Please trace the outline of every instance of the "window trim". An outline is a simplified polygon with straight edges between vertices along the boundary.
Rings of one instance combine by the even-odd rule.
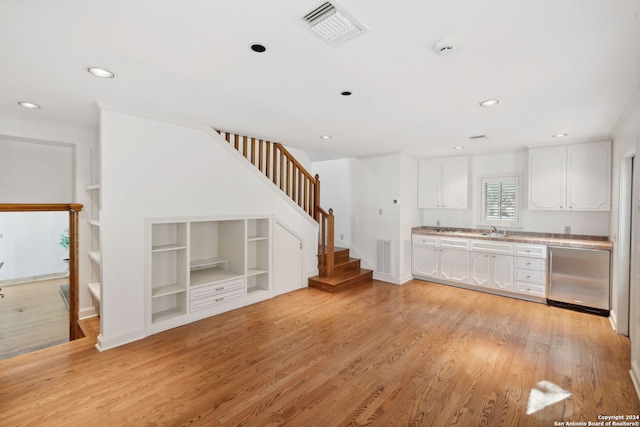
[[[522,192],[521,188],[521,177],[517,174],[506,174],[499,176],[493,175],[480,177],[480,224],[489,226],[516,227],[520,225]],[[511,220],[504,219],[492,220],[486,218],[485,203],[485,181],[496,182],[516,182],[515,201],[515,218]]]

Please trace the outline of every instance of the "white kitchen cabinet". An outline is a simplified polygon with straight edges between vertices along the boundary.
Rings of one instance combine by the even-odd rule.
[[[447,280],[465,283],[469,281],[469,252],[465,250],[446,248],[439,248],[439,262],[440,277]]]
[[[513,291],[513,256],[509,255],[495,254],[483,252],[471,252],[471,257],[470,262],[471,266],[470,283],[474,285],[500,290]]]
[[[611,146],[609,142],[593,143],[529,149],[528,209],[535,210],[610,211],[611,163]]]
[[[427,236],[421,236],[413,235],[412,266],[412,272],[417,275],[432,278],[440,278],[452,281],[468,283],[469,267],[468,240],[463,239],[438,238]]]
[[[468,203],[468,156],[451,157],[426,159],[419,160],[418,207],[423,208],[467,209]]]
[[[516,255],[514,259],[514,292],[531,295],[538,297],[546,297],[547,275],[547,247],[543,245],[515,244],[515,251]]]

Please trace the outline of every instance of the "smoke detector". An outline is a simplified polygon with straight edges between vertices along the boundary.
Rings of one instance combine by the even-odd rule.
[[[357,21],[341,7],[334,3],[324,2],[304,14],[304,16],[298,21],[303,25],[312,33],[317,37],[334,47],[342,43],[368,31],[364,25]]]
[[[458,47],[456,42],[450,39],[444,39],[436,42],[433,47],[434,51],[440,55],[447,55],[453,52]]]

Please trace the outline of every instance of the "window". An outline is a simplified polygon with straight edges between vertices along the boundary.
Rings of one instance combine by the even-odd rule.
[[[519,218],[519,208],[518,197],[519,187],[518,176],[514,177],[500,177],[482,178],[481,182],[482,188],[482,223],[494,225],[517,225]]]

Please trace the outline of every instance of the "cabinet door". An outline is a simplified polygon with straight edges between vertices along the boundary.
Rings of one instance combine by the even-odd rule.
[[[611,173],[611,147],[609,142],[599,143],[582,144],[567,147],[567,206],[569,210],[598,211],[607,211],[611,210],[610,201]]]
[[[413,274],[428,277],[438,277],[438,249],[433,247],[414,245],[412,249],[412,260]]]
[[[423,159],[419,161],[419,169],[418,174],[419,178],[418,187],[418,208],[436,208],[440,207],[441,169],[441,164],[440,159]]]
[[[459,209],[466,209],[468,204],[468,159],[465,155],[461,157],[450,157],[441,159],[441,178],[442,182],[441,203],[441,207]]]
[[[566,146],[535,149],[529,150],[528,208],[534,210],[564,210],[566,206]]]
[[[448,280],[460,282],[468,282],[469,276],[469,252],[465,250],[451,249],[440,249],[441,277]]]
[[[470,283],[474,285],[486,287],[491,287],[490,275],[491,273],[491,254],[476,252],[471,252],[470,257]]]
[[[513,289],[513,256],[497,255],[491,255],[492,273],[491,288],[512,291]]]

